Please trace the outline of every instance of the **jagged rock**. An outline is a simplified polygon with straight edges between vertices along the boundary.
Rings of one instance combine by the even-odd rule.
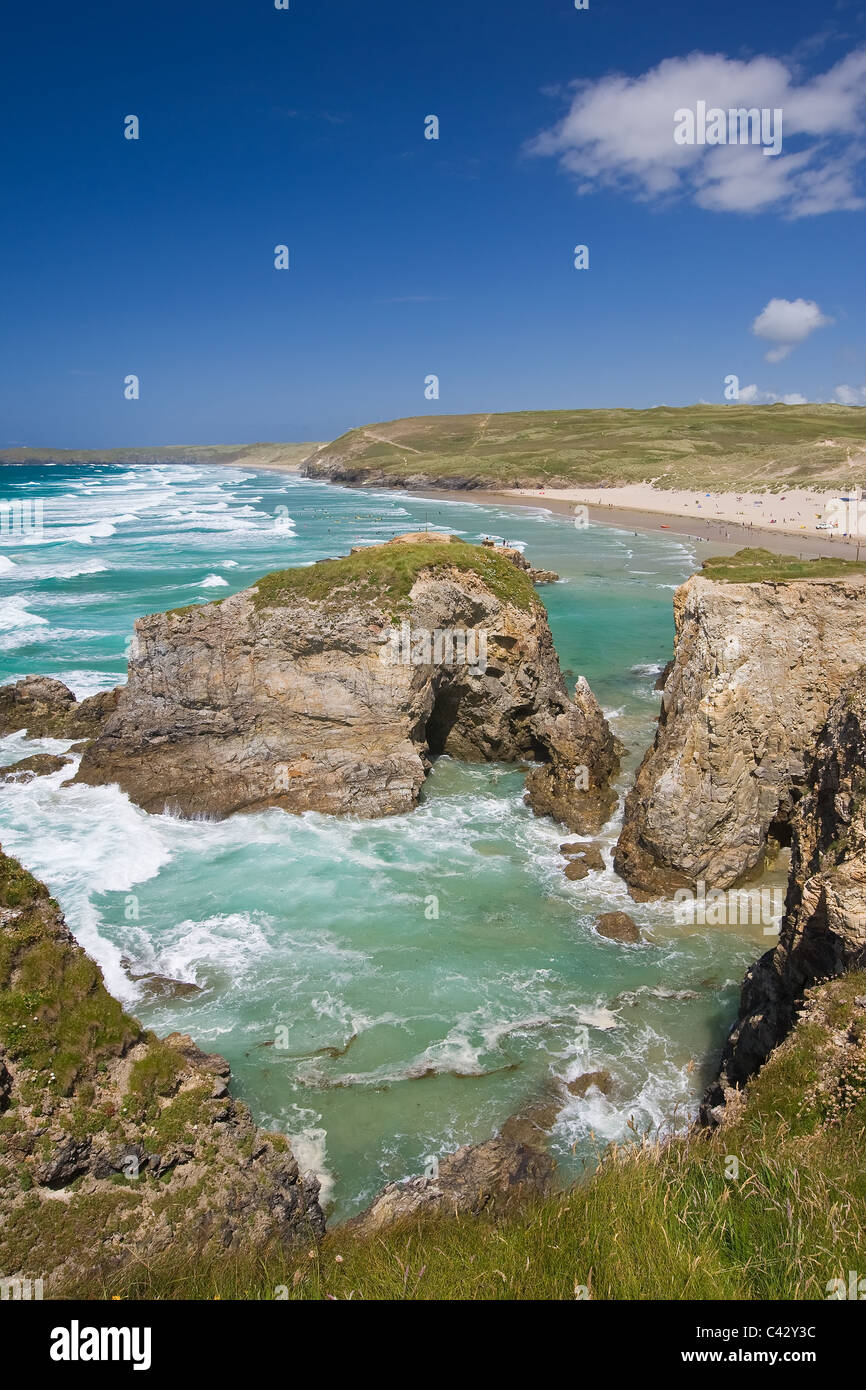
[[[555,572],[536,568],[532,566],[520,550],[506,545],[495,545],[493,547],[497,553],[502,555],[518,568],[527,573],[533,584],[538,585],[556,582],[561,577]]]
[[[866,966],[866,670],[861,670],[847,685],[833,706],[812,760],[807,792],[800,802],[793,821],[792,857],[785,912],[777,945],[758,960],[745,976],[738,1018],[724,1047],[719,1077],[705,1096],[703,1116],[709,1124],[717,1120],[730,1088],[739,1087],[764,1064],[771,1052],[792,1029],[807,991],[818,982]]]
[[[29,676],[11,685],[0,687],[0,737],[25,728],[31,739],[43,737],[85,739],[95,737],[105,720],[117,707],[118,689],[96,694],[78,702],[72,691],[60,681],[42,676]]]
[[[599,871],[605,869],[605,864],[600,848],[594,844],[587,844],[579,841],[560,845],[560,851],[570,860],[564,870],[565,877],[570,880],[581,880],[587,876],[590,871]]]
[[[656,691],[663,691],[669,676],[674,667],[674,660],[670,659],[665,665],[654,683],[653,689]]]
[[[866,575],[853,573],[844,578],[722,583],[698,573],[677,590],[674,599],[676,630],[675,664],[666,682],[655,742],[645,756],[627,800],[614,866],[638,901],[705,881],[708,887],[727,889],[761,866],[769,832],[784,837],[795,803],[805,784],[807,761],[833,701],[848,678],[866,659]]]
[[[609,939],[628,943],[641,942],[641,937],[638,927],[632,918],[624,912],[615,911],[601,914],[596,919],[596,930],[599,935]]]
[[[502,1134],[484,1143],[465,1146],[439,1160],[436,1177],[419,1177],[387,1185],[367,1210],[347,1223],[344,1229],[365,1235],[397,1222],[428,1215],[465,1213],[476,1215],[492,1203],[500,1203],[531,1192],[542,1193],[549,1189],[556,1166],[555,1161],[538,1144],[528,1144],[506,1136],[504,1129]]]
[[[37,754],[19,760],[0,769],[0,782],[28,782],[39,776],[48,775],[65,767],[70,760],[64,756],[48,754]]]
[[[12,1090],[13,1079],[4,1062],[0,1058],[0,1114],[4,1111],[8,1105]]]
[[[337,561],[269,576],[252,588],[221,601],[141,619],[136,623],[127,686],[99,738],[85,750],[77,779],[94,784],[116,782],[149,811],[219,816],[268,806],[372,817],[409,811],[416,803],[433,755],[443,752],[467,760],[539,760],[526,779],[528,799],[537,814],[551,814],[581,834],[598,829],[616,801],[608,782],[618,763],[614,741],[587,683],[580,679],[572,701],[565,688],[544,610],[525,575],[501,556],[454,539],[416,533]],[[456,631],[474,634],[476,660],[435,660],[436,649],[422,635]],[[487,639],[486,663],[480,662],[481,632]]]
[[[31,1175],[37,1183],[49,1188],[62,1188],[87,1171],[90,1165],[91,1141],[89,1137],[79,1140],[67,1136],[52,1145],[52,1150],[48,1159],[33,1166]]]
[[[585,860],[591,869],[601,870],[605,867],[602,852],[598,845],[592,842],[575,841],[564,843],[559,846],[560,853],[569,858],[580,858]]]
[[[563,1097],[557,1085],[551,1083],[545,1093],[526,1103],[502,1125],[499,1136],[504,1142],[534,1149],[546,1156],[549,1134],[562,1107]]]
[[[170,1247],[180,1258],[205,1257],[245,1244],[280,1247],[317,1238],[325,1229],[315,1177],[301,1175],[286,1137],[257,1130],[245,1106],[231,1098],[226,1082],[230,1068],[223,1057],[202,1053],[187,1035],[173,1034],[162,1041],[142,1028],[106,991],[100,970],[74,941],[47,890],[0,850],[0,1110],[4,1116],[0,1146],[0,1269],[9,1275],[43,1277],[53,1294],[96,1272],[107,1274],[130,1261],[145,1261]],[[64,1240],[57,1240],[57,1218],[62,1215]]]

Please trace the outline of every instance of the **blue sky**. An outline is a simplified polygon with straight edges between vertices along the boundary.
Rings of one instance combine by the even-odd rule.
[[[88,447],[329,438],[356,424],[415,414],[721,401],[725,376],[736,373],[748,399],[866,400],[863,123],[866,100],[866,15],[860,3],[824,7],[732,0],[724,6],[596,0],[579,12],[570,0],[443,0],[429,7],[398,0],[292,0],[289,12],[263,0],[150,0],[146,6],[46,3],[6,7],[0,64],[4,172],[0,286],[0,446]],[[673,110],[700,100],[784,109],[786,141],[778,158],[752,148],[682,150],[672,141]],[[590,270],[573,269],[573,247],[590,246]],[[274,270],[274,246],[290,247],[291,270]],[[124,116],[140,117],[140,140],[124,139]],[[424,140],[424,117],[439,116],[440,140]],[[124,378],[140,377],[140,399],[124,400]],[[439,400],[424,399],[428,374],[440,377]]]

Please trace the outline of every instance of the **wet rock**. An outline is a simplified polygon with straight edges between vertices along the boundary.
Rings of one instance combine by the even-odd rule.
[[[0,769],[0,782],[17,782],[26,783],[40,776],[51,774],[65,767],[71,760],[64,756],[42,753],[23,758],[12,764]]]
[[[141,985],[144,998],[148,1001],[163,998],[184,998],[202,992],[202,987],[193,982],[177,980],[154,972],[133,973],[128,967],[128,962],[122,961],[132,981]]]
[[[613,1079],[609,1071],[604,1069],[583,1074],[567,1083],[567,1089],[573,1095],[584,1097],[593,1086],[606,1096],[610,1094],[614,1084]]]
[[[118,689],[97,694],[79,702],[72,691],[60,681],[45,676],[31,676],[0,688],[0,737],[24,729],[31,738],[51,737],[56,738],[90,739],[96,735],[107,717],[117,708]]]
[[[560,845],[560,850],[570,861],[566,866],[564,870],[565,877],[571,880],[581,880],[591,871],[600,871],[605,869],[605,863],[600,848],[595,844],[576,841]]]
[[[582,858],[591,870],[603,870],[605,865],[601,849],[597,844],[590,842],[574,841],[561,844],[559,848],[561,853],[567,857],[574,858]]]
[[[631,916],[623,912],[616,911],[600,914],[596,919],[596,931],[603,937],[621,942],[630,943],[641,942],[641,937],[639,929]]]
[[[673,658],[665,664],[663,669],[658,676],[653,687],[655,691],[663,691],[669,676],[675,664]]]

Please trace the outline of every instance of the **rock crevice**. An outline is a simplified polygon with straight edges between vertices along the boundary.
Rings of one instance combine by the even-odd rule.
[[[704,1100],[704,1118],[712,1123],[719,1118],[731,1088],[741,1087],[764,1063],[793,1027],[808,990],[820,982],[866,967],[866,670],[859,671],[838,697],[817,743],[806,790],[792,822],[792,861],[784,917],[777,946],[763,955],[745,976],[738,1018],[725,1044],[719,1077]]]

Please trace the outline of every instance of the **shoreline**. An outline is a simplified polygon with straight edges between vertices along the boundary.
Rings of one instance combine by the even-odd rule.
[[[672,512],[652,511],[609,504],[601,506],[589,504],[589,524],[600,524],[627,531],[667,532],[701,544],[726,547],[734,551],[746,546],[763,548],[777,554],[793,554],[808,558],[831,558],[856,559],[857,542],[804,533],[794,533],[728,521],[707,521],[703,527],[696,525],[696,519]],[[456,502],[476,502],[482,505],[507,505],[538,509],[574,517],[575,501],[550,493],[536,496],[503,491],[434,489],[430,491],[403,488],[392,490],[433,501],[439,498]]]
[[[432,501],[441,500],[490,506],[510,505],[574,516],[576,506],[587,505],[590,523],[610,526],[617,529],[648,532],[665,531],[700,544],[727,547],[733,551],[745,547],[763,548],[777,554],[792,554],[802,558],[857,558],[857,542],[807,530],[791,530],[776,526],[749,524],[728,518],[715,519],[688,516],[676,511],[593,501],[585,492],[567,489],[538,493],[526,490],[488,489],[412,488],[382,483],[354,485],[322,479],[305,479],[311,482],[325,482],[330,486],[358,492],[391,492]],[[299,469],[273,463],[250,462],[242,467],[265,473],[283,473],[294,478],[305,478]],[[665,493],[654,489],[654,499],[664,499]],[[777,500],[774,494],[764,494],[764,498]],[[866,559],[866,546],[861,545]]]

